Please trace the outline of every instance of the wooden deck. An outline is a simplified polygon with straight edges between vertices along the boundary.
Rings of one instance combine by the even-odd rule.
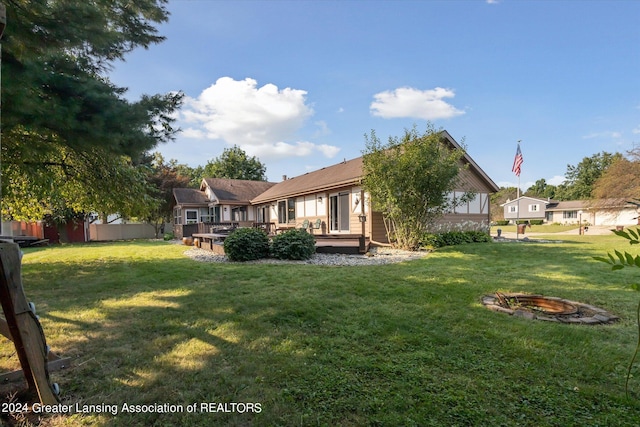
[[[316,241],[316,252],[321,253],[361,254],[365,253],[368,251],[370,243],[369,239],[359,234],[325,234],[323,235],[315,235]]]
[[[219,254],[224,255],[223,243],[225,239],[230,233],[196,233],[191,236],[194,238],[194,242],[195,246],[213,251],[215,253]],[[195,239],[198,239],[198,243],[195,245]]]
[[[316,242],[316,252],[322,253],[358,254],[362,254],[368,251],[370,243],[369,238],[365,238],[361,235],[357,234],[334,234],[326,235],[314,235]],[[224,254],[223,243],[228,234],[224,233],[196,233],[191,236],[198,241],[197,247],[207,249],[219,254]]]

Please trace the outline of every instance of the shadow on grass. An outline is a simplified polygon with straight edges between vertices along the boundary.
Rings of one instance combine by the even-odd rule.
[[[512,244],[472,245],[439,251],[422,260],[395,265],[371,267],[328,267],[301,265],[200,264],[177,255],[177,249],[154,245],[134,246],[139,259],[116,256],[108,251],[127,251],[131,246],[115,244],[76,262],[58,257],[26,263],[24,273],[27,295],[42,307],[41,314],[50,346],[75,360],[73,368],[53,376],[62,385],[64,401],[97,404],[144,404],[261,403],[261,413],[127,414],[83,416],[95,425],[309,425],[549,425],[633,420],[638,405],[622,400],[624,364],[633,330],[625,325],[587,329],[513,320],[479,307],[479,296],[499,290],[538,292],[588,302],[601,298],[607,303],[633,305],[622,278],[602,274],[610,280],[600,287],[596,271],[607,267],[590,261],[583,248],[576,245]]]

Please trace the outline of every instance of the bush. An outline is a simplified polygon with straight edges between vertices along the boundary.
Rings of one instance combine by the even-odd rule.
[[[534,220],[530,220],[530,225],[543,225],[544,221],[545,220],[540,219],[536,219]]]
[[[301,229],[292,229],[273,237],[271,247],[271,255],[276,258],[280,259],[299,260],[305,260],[310,258],[316,252],[315,244],[315,240],[314,236]]]
[[[511,222],[508,220],[497,220],[499,221],[495,221],[495,225],[498,226],[505,226],[509,224]]]
[[[448,246],[452,246],[466,243],[487,242],[491,242],[492,238],[488,233],[480,231],[450,231],[436,234],[430,233],[425,234],[421,242],[423,247],[427,247],[438,248]]]
[[[163,239],[166,241],[172,240],[176,238],[175,237],[174,233],[166,233],[163,235]]]
[[[269,242],[267,234],[263,230],[254,228],[239,228],[232,232],[225,240],[223,245],[225,253],[230,261],[247,261],[260,259],[268,256],[269,252]]]

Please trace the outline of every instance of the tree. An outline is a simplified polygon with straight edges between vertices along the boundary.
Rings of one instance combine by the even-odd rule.
[[[176,188],[188,187],[191,177],[180,175],[174,161],[166,164],[163,157],[160,153],[155,153],[151,156],[147,156],[144,162],[148,169],[149,173],[147,178],[150,185],[154,190],[153,192],[158,202],[154,209],[148,213],[144,219],[148,222],[153,224],[156,232],[156,237],[159,237],[163,225],[171,221],[173,200],[173,189]]]
[[[595,200],[618,199],[636,200],[640,199],[640,149],[637,148],[628,152],[626,157],[620,157],[613,161],[606,171],[595,182],[593,188],[593,196]]]
[[[556,186],[545,183],[547,181],[543,178],[536,181],[534,185],[530,187],[526,190],[525,195],[532,197],[541,198],[547,198],[551,199],[555,197],[556,190]]]
[[[567,165],[567,171],[565,174],[566,181],[561,185],[557,187],[556,198],[560,200],[585,200],[591,198],[594,184],[613,162],[623,156],[619,153],[612,154],[603,151],[590,157],[585,157],[577,166]]]
[[[189,177],[189,182],[187,187],[192,188],[199,188],[203,178],[205,177],[204,172],[204,166],[198,166],[193,168],[185,164],[178,164],[176,159],[170,159],[169,166],[176,170],[177,175],[184,177]]]
[[[259,161],[255,156],[249,157],[239,146],[235,145],[231,148],[225,148],[221,156],[212,161],[209,161],[204,168],[204,174],[206,177],[250,180],[261,181],[266,181],[266,166]]]
[[[607,257],[595,256],[594,259],[611,265],[613,271],[622,269],[626,267],[640,267],[640,255],[635,255],[626,251],[622,252],[614,249],[613,253],[608,253]],[[640,351],[640,301],[636,309],[636,323],[639,332],[634,353],[627,369],[625,385],[625,390],[628,398],[629,396],[629,381],[632,375],[632,369],[636,359]],[[640,229],[636,228],[635,231],[631,229],[623,230],[611,230],[618,236],[628,240],[630,245],[636,245],[640,244]],[[630,287],[638,292],[640,289],[640,285],[635,284]]]
[[[43,212],[58,217],[60,213],[118,210],[113,212],[139,213],[150,206],[153,198],[142,190],[147,188],[145,174],[136,166],[140,155],[159,143],[171,140],[176,130],[172,127],[173,113],[181,104],[182,94],[146,95],[135,103],[124,99],[126,89],[115,86],[103,75],[110,65],[136,47],[147,47],[162,40],[152,24],[165,22],[168,16],[163,0],[97,0],[89,2],[72,2],[60,0],[5,0],[9,25],[4,35],[2,54],[2,99],[2,170],[3,214],[22,219],[40,219]]]
[[[394,244],[402,249],[416,250],[430,225],[458,203],[465,202],[474,195],[468,194],[456,201],[448,197],[454,190],[461,167],[461,160],[464,155],[464,149],[452,147],[441,132],[429,125],[424,134],[420,135],[414,126],[412,130],[406,130],[402,138],[390,137],[387,144],[383,146],[373,130],[366,138],[366,147],[363,158],[363,167],[364,171],[363,186],[370,195],[373,209],[382,212],[388,234],[394,237]]]
[[[490,203],[491,221],[504,220],[504,210],[501,205],[507,202],[507,200],[513,200],[517,198],[518,191],[516,187],[501,187],[498,192],[492,194],[490,198]]]

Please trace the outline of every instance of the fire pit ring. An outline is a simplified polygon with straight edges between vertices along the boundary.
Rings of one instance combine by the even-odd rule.
[[[586,304],[554,297],[550,297],[539,295],[533,295],[521,293],[505,293],[497,292],[492,295],[485,295],[482,299],[482,304],[491,310],[529,319],[579,324],[609,324],[619,320],[619,317],[612,314],[603,309]]]

